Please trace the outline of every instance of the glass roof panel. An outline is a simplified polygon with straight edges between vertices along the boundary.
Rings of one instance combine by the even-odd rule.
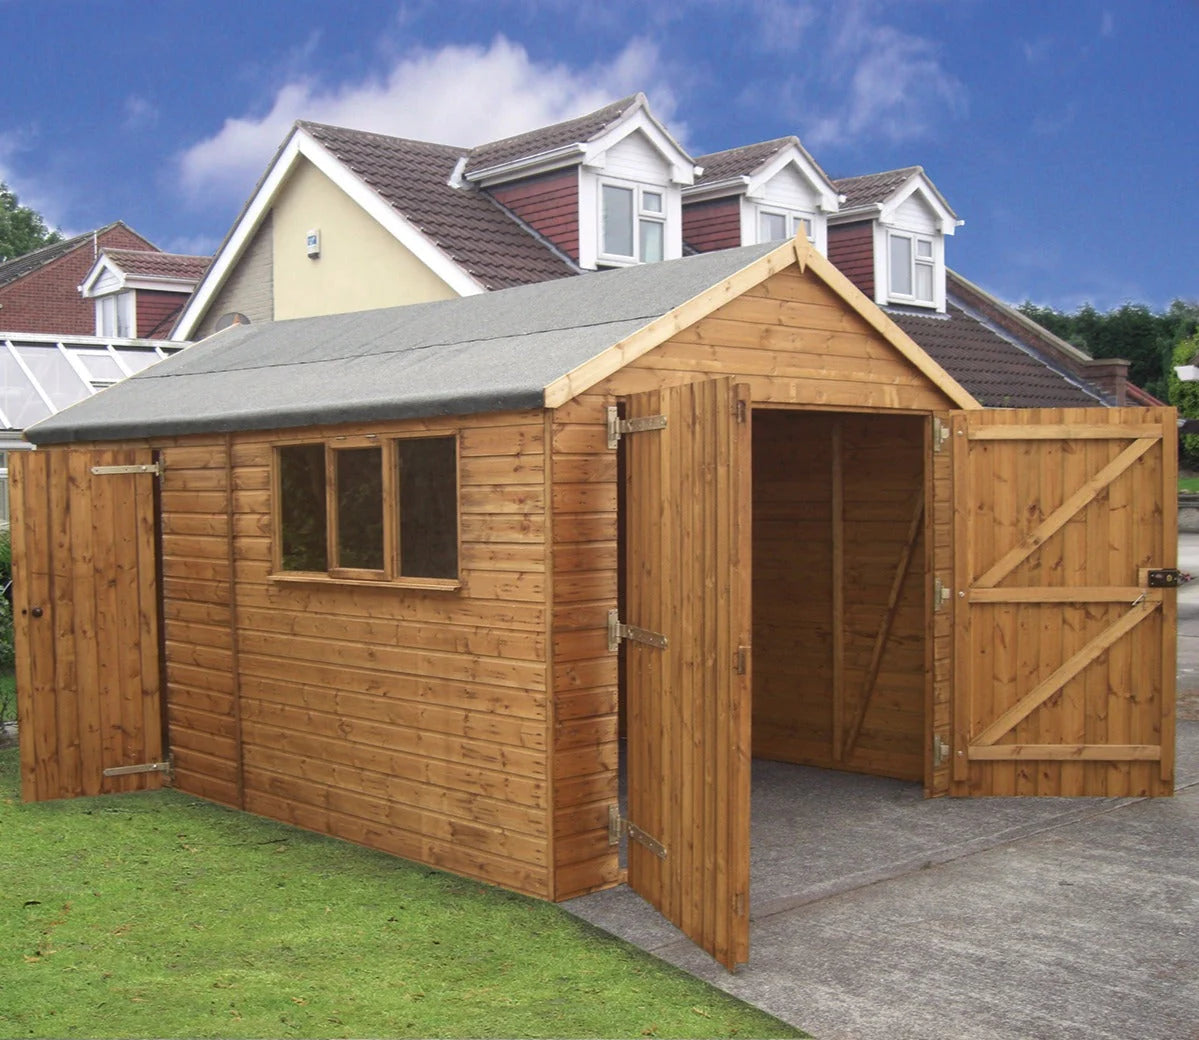
[[[51,411],[36,391],[33,385],[4,345],[0,342],[0,408],[11,429],[23,429],[50,415]]]
[[[118,348],[117,352],[122,361],[128,368],[131,374],[139,372],[160,360],[159,356],[154,351],[122,349]]]
[[[22,344],[15,348],[42,389],[49,397],[56,409],[60,410],[89,396],[91,391],[83,382],[68,360],[54,344]]]
[[[84,350],[76,352],[75,356],[83,365],[94,385],[109,385],[126,377],[114,358],[105,351]]]

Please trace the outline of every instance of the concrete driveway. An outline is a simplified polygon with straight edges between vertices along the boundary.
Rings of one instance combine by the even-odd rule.
[[[1199,587],[1199,580],[1179,592],[1179,705],[1177,790],[1172,799],[1046,799],[924,800],[913,784],[755,762],[752,853],[751,964],[735,976],[725,972],[625,887],[564,903],[564,908],[824,1040],[934,1040],[1199,1039]],[[1180,567],[1199,576],[1199,534],[1180,537]]]

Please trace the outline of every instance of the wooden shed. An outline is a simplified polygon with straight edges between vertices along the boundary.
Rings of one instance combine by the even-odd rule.
[[[22,782],[26,799],[134,790],[170,781],[184,791],[547,899],[561,900],[623,881],[615,840],[628,833],[627,882],[726,966],[748,960],[750,757],[905,778],[932,795],[1158,795],[1172,792],[1176,425],[1172,409],[985,409],[832,266],[803,241],[733,250],[440,303],[231,328],[29,431],[39,449],[13,461]]]

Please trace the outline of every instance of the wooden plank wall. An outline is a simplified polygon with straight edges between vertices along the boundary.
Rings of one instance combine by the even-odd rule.
[[[545,418],[540,412],[489,416],[476,421],[412,423],[282,434],[240,434],[231,439],[227,466],[224,443],[183,443],[165,448],[167,475],[163,489],[164,578],[171,737],[182,789],[435,866],[535,895],[550,896],[548,655]],[[461,589],[435,590],[272,580],[270,526],[271,453],[273,444],[348,434],[460,433]]]
[[[554,692],[555,830],[559,900],[610,884],[619,876],[616,852],[607,845],[607,806],[617,801],[619,681],[617,656],[606,651],[604,625],[607,608],[615,603],[617,535],[615,453],[604,447],[604,408],[627,394],[726,374],[750,385],[756,425],[764,405],[831,410],[850,409],[927,414],[950,404],[941,392],[821,282],[792,268],[772,276],[554,412],[554,505],[578,495],[578,489],[559,491],[576,483],[580,466],[592,473],[586,499],[603,507],[584,511],[581,498],[568,519],[554,515],[554,635],[556,663]],[[923,763],[920,750],[904,751],[904,773],[918,779]],[[925,697],[923,642],[916,653],[921,698]],[[579,656],[568,664],[557,656],[569,644]],[[567,590],[576,579],[585,582],[575,601]],[[754,648],[755,704],[761,655]],[[910,714],[923,716],[923,701]],[[927,577],[920,567],[917,582]]]
[[[912,544],[912,563],[900,585],[896,609],[888,611],[891,589],[906,548],[913,515],[924,492],[922,418],[759,411],[754,418],[754,640],[755,644],[754,751],[758,756],[915,780],[923,779],[925,716],[925,570],[922,535]],[[843,752],[855,728],[858,734],[847,757]],[[890,614],[890,622],[881,639],[879,630]]]

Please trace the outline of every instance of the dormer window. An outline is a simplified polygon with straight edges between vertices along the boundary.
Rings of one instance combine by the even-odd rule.
[[[663,192],[636,185],[601,183],[601,258],[627,262],[653,262],[662,260],[664,255],[666,212]]]
[[[758,215],[758,242],[763,243],[773,241],[779,241],[794,238],[801,232],[808,241],[814,241],[812,218],[792,212],[759,208]]]
[[[136,336],[135,298],[132,290],[98,297],[95,302],[96,336],[132,338]]]
[[[935,267],[934,246],[932,238],[892,231],[889,235],[889,285],[891,298],[900,302],[907,301],[924,304],[934,304]]]

